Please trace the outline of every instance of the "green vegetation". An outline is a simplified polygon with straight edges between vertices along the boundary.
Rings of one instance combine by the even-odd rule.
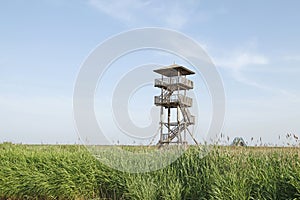
[[[204,158],[199,157],[199,148],[192,147],[179,159],[166,168],[153,172],[138,174],[130,174],[111,169],[98,162],[83,146],[37,146],[6,144],[0,144],[0,199],[123,199],[251,199],[300,199],[300,150],[296,148],[231,147],[216,147]],[[140,147],[125,147],[135,149]]]

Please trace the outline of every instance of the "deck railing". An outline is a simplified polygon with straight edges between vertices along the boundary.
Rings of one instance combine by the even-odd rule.
[[[192,106],[192,98],[185,96],[184,96],[180,94],[174,94],[172,95],[168,98],[164,98],[161,96],[155,96],[154,99],[154,103],[157,105],[162,105],[167,104],[165,105],[176,103],[181,104],[187,106]]]
[[[166,87],[175,85],[179,84],[177,85],[185,87],[188,89],[192,89],[193,87],[193,81],[190,80],[184,77],[171,77],[169,78],[165,78],[155,79],[155,84],[154,82],[155,87]]]

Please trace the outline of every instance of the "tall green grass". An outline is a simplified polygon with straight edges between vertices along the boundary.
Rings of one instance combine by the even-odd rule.
[[[23,199],[300,199],[300,150],[296,148],[223,147],[216,147],[206,156],[202,159],[200,149],[193,147],[189,148],[181,157],[169,166],[157,171],[139,174],[132,174],[114,170],[100,163],[82,146],[34,146],[7,144],[0,144],[0,199]],[[134,151],[140,147],[127,147]]]

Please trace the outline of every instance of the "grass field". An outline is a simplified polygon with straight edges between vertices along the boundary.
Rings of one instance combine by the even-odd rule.
[[[114,170],[100,163],[82,146],[72,146],[44,145],[34,146],[5,143],[0,145],[0,199],[121,199],[250,199],[300,199],[300,148],[235,147],[216,147],[204,158],[199,157],[199,149],[194,147],[189,148],[179,159],[166,168],[152,172],[140,174],[132,174]],[[141,147],[127,147],[135,151]]]

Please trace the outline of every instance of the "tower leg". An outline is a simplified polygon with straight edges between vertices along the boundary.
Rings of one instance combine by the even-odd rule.
[[[171,111],[169,106],[168,109],[168,142],[169,140],[170,135],[171,137],[171,130],[170,123]]]
[[[163,115],[164,113],[163,108],[161,105],[160,116],[160,142],[164,141],[163,140]]]

